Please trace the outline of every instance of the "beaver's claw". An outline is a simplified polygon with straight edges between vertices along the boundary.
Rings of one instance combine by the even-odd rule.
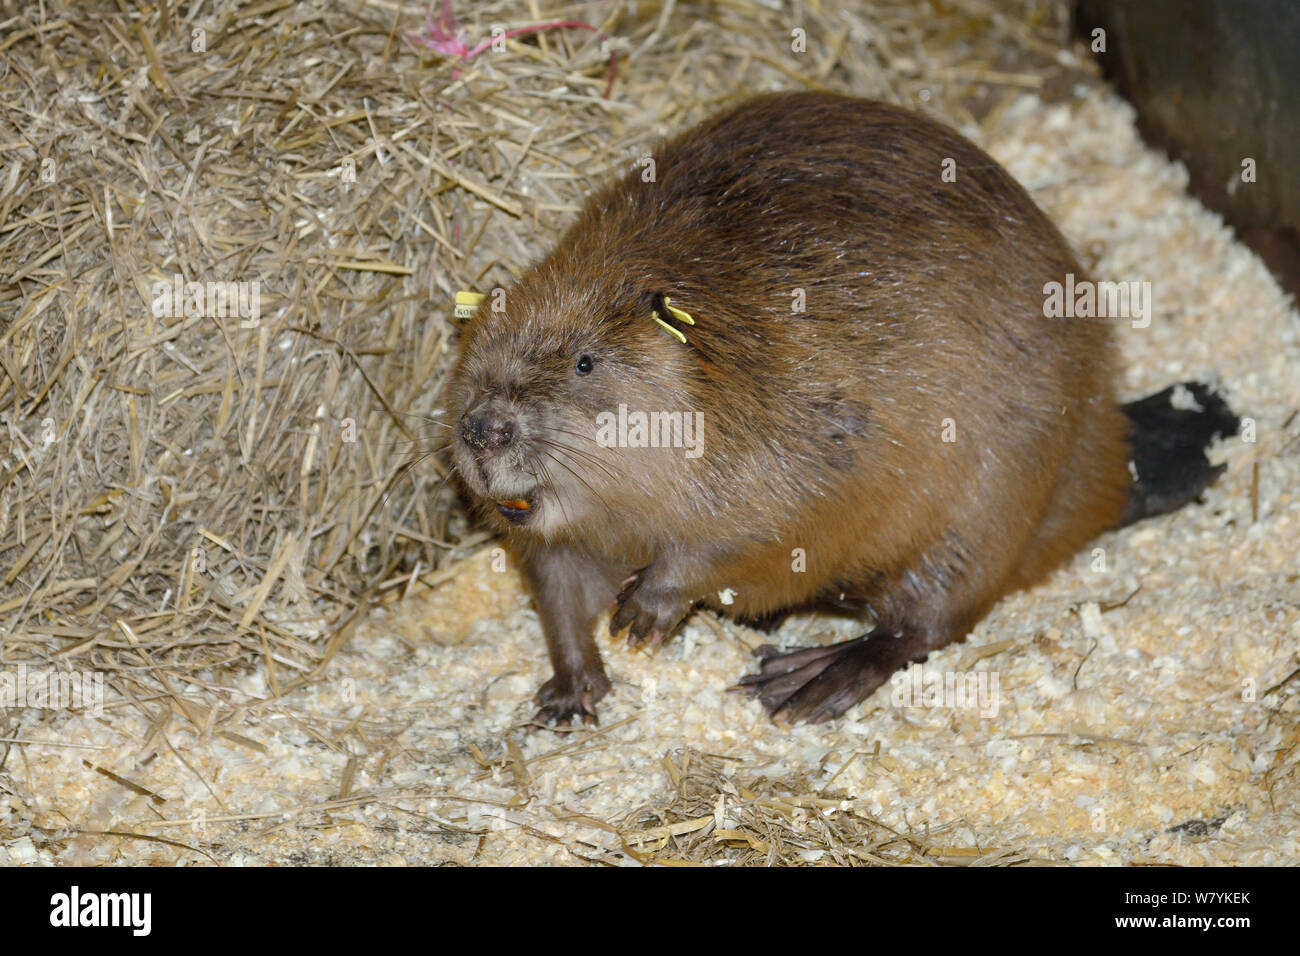
[[[628,635],[628,647],[636,647],[641,641],[647,641],[653,646],[657,646],[672,633],[690,608],[690,603],[677,588],[655,584],[644,572],[626,584],[616,599],[617,607],[610,620],[609,631],[614,637],[626,628]]]
[[[584,674],[575,679],[556,674],[539,688],[533,701],[540,707],[528,725],[530,732],[539,728],[565,732],[571,729],[574,718],[579,718],[584,726],[593,726],[599,723],[594,704],[607,694],[611,688],[610,680],[602,673],[592,675]]]

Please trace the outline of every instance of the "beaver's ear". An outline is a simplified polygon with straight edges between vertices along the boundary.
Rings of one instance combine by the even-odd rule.
[[[690,314],[681,309],[672,306],[670,297],[661,292],[651,293],[651,318],[663,329],[683,344],[687,344],[686,328],[695,324]]]

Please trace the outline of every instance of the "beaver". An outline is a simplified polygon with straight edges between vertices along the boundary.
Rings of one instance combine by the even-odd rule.
[[[1002,596],[1037,582],[1097,534],[1193,501],[1217,476],[1203,449],[1238,423],[1219,394],[1189,382],[1192,401],[1173,406],[1172,389],[1124,407],[1117,401],[1112,319],[1053,317],[1044,302],[1049,285],[1086,278],[1066,240],[1008,173],[978,147],[937,121],[882,102],[822,93],[781,93],[749,99],[666,142],[644,163],[593,194],[553,250],[521,275],[501,300],[483,302],[465,328],[446,392],[453,461],[468,496],[519,559],[545,634],[553,675],[538,691],[535,724],[562,727],[595,720],[595,703],[610,690],[594,634],[599,614],[611,605],[610,632],[658,644],[696,607],[710,607],[745,621],[771,621],[795,608],[829,607],[863,618],[866,633],[852,641],[785,652],[761,646],[759,670],[739,682],[777,719],[819,722],[842,714],[909,663],[965,636]]]

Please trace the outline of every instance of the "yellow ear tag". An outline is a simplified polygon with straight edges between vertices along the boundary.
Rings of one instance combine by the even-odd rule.
[[[691,326],[695,325],[693,317],[683,310],[670,306],[670,297],[664,296],[662,300],[664,306],[674,319]],[[682,344],[687,344],[687,338],[682,332],[662,319],[657,312],[652,312],[652,318],[659,325]]]
[[[454,317],[459,320],[463,320],[471,318],[480,302],[487,296],[469,291],[458,291],[455,296]]]

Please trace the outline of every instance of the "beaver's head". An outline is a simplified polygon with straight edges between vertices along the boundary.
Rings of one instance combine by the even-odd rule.
[[[658,291],[641,287],[625,269],[575,269],[551,259],[531,269],[514,287],[486,296],[464,331],[460,358],[449,380],[446,419],[452,430],[452,459],[465,485],[498,524],[551,539],[597,518],[601,526],[632,520],[656,496],[671,492],[672,475],[689,448],[645,448],[618,427],[620,414],[685,412],[689,398],[681,377],[684,348],[654,321],[656,314],[668,315]]]

